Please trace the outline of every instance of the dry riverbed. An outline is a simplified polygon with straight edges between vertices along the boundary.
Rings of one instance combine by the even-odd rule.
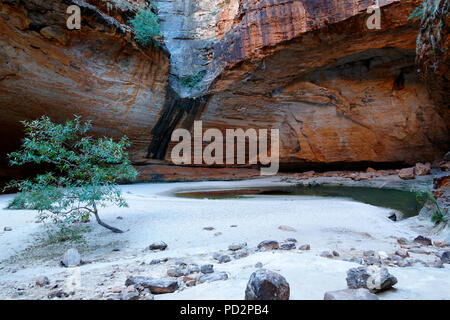
[[[36,212],[28,210],[3,210],[13,195],[0,195],[0,299],[46,299],[55,295],[65,299],[118,299],[122,298],[159,299],[243,299],[247,282],[251,274],[260,267],[274,271],[284,276],[290,285],[291,299],[323,299],[324,292],[346,288],[346,271],[359,265],[382,264],[399,280],[394,289],[378,294],[380,299],[450,299],[450,264],[442,264],[440,256],[450,249],[445,242],[450,241],[448,228],[435,228],[431,222],[417,217],[395,222],[387,218],[392,210],[341,198],[326,198],[306,196],[259,196],[255,198],[229,199],[190,199],[173,197],[175,191],[211,188],[243,188],[267,186],[285,186],[296,182],[288,179],[273,178],[233,182],[150,183],[121,186],[130,208],[105,208],[100,212],[104,221],[127,231],[122,234],[114,234],[92,222],[87,224],[93,229],[85,235],[85,243],[70,244],[66,243],[50,244],[46,239],[43,225],[36,222]],[[173,293],[155,294],[125,284],[128,278],[139,276],[164,279],[177,286]],[[425,178],[410,182],[385,177],[369,180],[372,187],[391,186],[406,189],[415,184],[426,185],[431,182]],[[71,247],[75,247],[80,252],[83,262],[80,267],[66,268],[60,265],[62,254]],[[257,245],[264,240],[276,240],[285,250],[258,250]],[[351,179],[321,178],[321,183],[354,183]],[[168,246],[165,250],[150,250],[149,245],[163,240]],[[432,246],[413,241],[419,234],[433,240]],[[205,264],[213,264],[213,273],[197,272]],[[235,243],[247,243],[241,248],[229,251],[229,246]],[[396,253],[404,254],[405,250],[408,256],[403,258]],[[5,226],[12,230],[3,232]],[[38,278],[44,282],[36,285]]]

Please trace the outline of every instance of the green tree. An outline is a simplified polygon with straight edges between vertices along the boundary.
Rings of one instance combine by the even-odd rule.
[[[135,17],[128,21],[135,33],[135,40],[141,45],[145,46],[152,42],[156,45],[158,44],[161,37],[159,22],[158,16],[152,11],[152,7],[146,9],[141,9],[136,13]]]
[[[6,188],[17,188],[20,192],[17,196],[30,207],[38,209],[40,221],[49,219],[62,228],[69,228],[74,222],[85,221],[92,213],[100,225],[118,233],[123,231],[106,224],[99,218],[98,209],[112,203],[120,207],[128,206],[117,185],[118,181],[126,180],[131,181],[136,179],[137,173],[131,164],[126,150],[131,144],[126,137],[122,137],[118,142],[106,137],[95,139],[86,134],[91,127],[91,121],[81,122],[79,115],[63,124],[53,123],[48,117],[44,116],[37,120],[21,122],[25,125],[25,137],[21,149],[8,155],[11,165],[19,165],[32,164],[43,165],[50,170],[33,178],[19,181],[11,181]]]

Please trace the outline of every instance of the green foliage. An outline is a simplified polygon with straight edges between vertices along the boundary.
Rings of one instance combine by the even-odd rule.
[[[426,6],[425,2],[424,4],[423,2],[421,5],[415,8],[408,18],[408,20],[413,20],[413,21],[417,20],[421,20],[425,12]]]
[[[156,45],[158,44],[161,37],[159,22],[157,15],[152,11],[152,7],[147,9],[139,9],[134,18],[133,18],[128,21],[132,27],[135,33],[135,39],[140,45],[145,46],[152,42]]]
[[[429,190],[415,190],[416,195],[416,199],[419,203],[423,205],[428,202],[430,201],[433,205],[435,209],[431,218],[433,222],[437,224],[448,220],[448,218],[444,211],[441,208],[437,200],[432,194]]]
[[[121,231],[104,224],[99,218],[97,208],[112,204],[122,207],[127,206],[116,183],[121,180],[134,180],[138,174],[132,166],[126,150],[131,144],[126,137],[121,138],[118,142],[106,137],[95,139],[86,134],[92,125],[89,121],[82,123],[79,116],[75,116],[74,120],[61,124],[53,123],[48,117],[44,116],[38,120],[30,121],[23,121],[26,136],[23,142],[21,149],[8,155],[10,164],[19,166],[31,163],[52,167],[52,171],[40,174],[33,178],[20,181],[12,181],[6,188],[18,188],[20,192],[13,201],[14,205],[38,209],[40,221],[50,220],[62,229],[70,229],[73,224],[88,220],[89,215],[94,214],[100,224],[116,232]]]
[[[204,76],[204,72],[201,71],[194,74],[188,75],[181,78],[181,84],[186,87],[192,88],[197,87],[200,82],[203,78]]]

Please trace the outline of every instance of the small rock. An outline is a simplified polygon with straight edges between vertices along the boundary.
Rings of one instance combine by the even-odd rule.
[[[149,246],[150,251],[151,250],[160,250],[162,251],[166,249],[167,248],[167,244],[165,242],[161,241],[153,243]]]
[[[368,289],[363,288],[360,288],[356,289],[347,289],[334,291],[326,292],[324,296],[324,300],[379,300],[379,299],[375,294],[371,293]]]
[[[72,267],[79,266],[81,262],[81,257],[78,251],[74,248],[71,248],[67,250],[63,256],[61,263],[66,267]]]
[[[200,267],[201,272],[205,274],[209,274],[214,272],[213,265],[211,264],[205,264]]]
[[[281,225],[278,228],[279,230],[291,232],[295,232],[298,231],[294,228],[289,226]]]
[[[441,256],[441,258],[442,262],[446,264],[450,264],[450,251],[445,251]]]
[[[238,226],[236,225],[230,225],[231,228],[236,228]]]
[[[407,245],[409,243],[407,239],[402,237],[397,239],[397,243],[399,243],[401,245]]]
[[[291,242],[286,242],[288,243],[282,243],[280,247],[281,250],[291,250],[296,249],[296,247],[295,243]]]
[[[380,268],[375,266],[369,267],[361,267],[349,269],[347,272],[347,276],[346,280],[347,282],[348,288],[353,289],[364,288],[368,289],[373,293],[379,292],[390,288],[397,283],[396,277],[392,276],[385,267]]]
[[[211,231],[216,229],[213,227],[204,227],[203,230]]]
[[[201,276],[198,280],[198,283],[211,282],[217,281],[224,280],[228,279],[228,276],[226,272],[216,272],[209,274],[205,274]]]
[[[367,256],[369,257],[365,257],[363,260],[366,265],[374,265],[379,266],[381,265],[381,261],[374,256]]]
[[[405,168],[400,170],[398,174],[399,177],[404,180],[408,180],[415,179],[415,168],[413,167],[409,168]]]
[[[436,259],[436,260],[430,263],[430,267],[439,268],[444,268],[443,261],[440,259]]]
[[[230,256],[226,255],[222,255],[217,259],[219,263],[226,263],[231,261],[231,260]]]
[[[394,221],[394,222],[403,220],[403,214],[400,212],[396,211],[392,211],[388,214],[388,218],[393,221]]]
[[[286,242],[290,242],[297,243],[297,240],[294,238],[288,238],[284,241]]]
[[[420,163],[417,163],[415,167],[415,174],[419,176],[422,176],[430,174],[431,168],[431,164],[429,163],[424,164]]]
[[[189,273],[196,273],[200,272],[200,268],[199,266],[195,264],[191,264],[190,266],[189,264]]]
[[[271,240],[265,240],[258,244],[258,249],[270,250],[274,250],[279,249],[279,244],[277,241]]]
[[[190,280],[185,283],[187,287],[192,287],[196,285],[196,281],[194,280]]]
[[[171,293],[179,289],[178,283],[176,279],[170,278],[154,279],[154,278],[138,276],[139,277],[131,277],[126,280],[125,284],[126,286],[135,285],[139,285],[150,290],[152,294],[158,294]]]
[[[127,292],[122,294],[122,300],[140,300],[140,296],[138,292],[135,290],[132,292]]]
[[[12,231],[12,228],[8,227],[4,227],[4,231]]]
[[[324,251],[320,253],[320,255],[321,257],[332,258],[334,257],[333,254],[328,251]]]
[[[161,263],[169,261],[168,260],[168,258],[165,258],[161,259],[155,259],[153,260],[148,264],[153,265]]]
[[[256,268],[262,268],[263,266],[264,265],[260,262],[257,262],[255,265]]]
[[[242,249],[246,247],[247,247],[247,243],[245,242],[241,243],[234,243],[229,246],[228,249],[232,251],[237,251]]]
[[[428,246],[432,245],[432,243],[431,239],[424,237],[420,235],[414,239],[414,242],[417,243],[422,244],[420,245]]]
[[[171,268],[167,270],[167,275],[171,277],[178,277],[185,276],[189,274],[189,270],[186,268],[181,267],[177,267],[175,268]]]
[[[247,250],[242,250],[235,252],[233,256],[236,259],[240,259],[248,256],[249,254]]]
[[[123,220],[123,217],[121,216],[117,216],[117,218],[115,219],[122,220]]]
[[[38,286],[42,287],[50,284],[50,282],[48,278],[49,277],[44,276],[40,276],[40,277],[36,279],[35,284]]]
[[[109,290],[113,293],[120,293],[122,292],[122,288],[119,286],[115,286],[113,287]]]
[[[332,253],[334,257],[339,257],[340,255],[337,251],[333,251]]]
[[[394,253],[397,255],[403,258],[405,258],[409,257],[408,251],[404,249],[399,249]]]
[[[310,244],[303,244],[305,245],[301,245],[299,248],[299,250],[310,250]]]
[[[246,287],[245,294],[245,300],[289,300],[290,292],[290,288],[288,283],[284,277],[277,273],[264,269],[259,269],[251,275]]]

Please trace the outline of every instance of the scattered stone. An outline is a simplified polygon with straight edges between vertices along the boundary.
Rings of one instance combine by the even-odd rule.
[[[136,289],[135,291],[130,292],[126,292],[122,294],[122,300],[140,300],[140,296]]]
[[[62,298],[69,297],[69,294],[65,292],[62,290],[55,290],[57,291],[53,291],[48,294],[48,298],[52,299],[53,298]]]
[[[407,239],[403,237],[397,239],[397,243],[399,243],[401,245],[407,245],[409,243]]]
[[[168,260],[168,258],[164,258],[162,259],[154,259],[148,264],[152,265],[159,264],[165,262],[169,261]]]
[[[215,235],[216,237],[222,235],[222,233],[221,232],[218,232],[214,233],[214,237]]]
[[[50,284],[50,282],[48,278],[49,277],[44,276],[40,276],[40,277],[36,279],[35,284],[38,286],[42,287]]]
[[[288,243],[282,243],[280,247],[281,250],[291,250],[296,249],[296,247],[295,243],[291,242],[286,242]]]
[[[10,227],[4,227],[4,231],[12,231],[12,228]]]
[[[353,289],[364,288],[368,289],[373,293],[383,291],[389,289],[397,283],[397,279],[389,273],[387,268],[383,267],[381,268],[373,266],[369,267],[361,267],[349,269],[347,272],[347,276],[346,280],[347,282],[348,288]]]
[[[205,274],[209,274],[214,272],[213,265],[211,264],[205,264],[200,267],[201,272]]]
[[[203,230],[211,231],[216,229],[213,227],[204,227]]]
[[[450,251],[445,251],[441,256],[441,258],[442,262],[446,264],[450,264]]]
[[[182,266],[182,267],[186,267],[187,265],[184,261],[180,260],[176,260],[175,263],[175,265]]]
[[[109,290],[113,293],[120,293],[122,292],[122,288],[119,286],[115,286],[113,287]]]
[[[235,251],[234,258],[236,259],[240,259],[248,256],[249,254],[250,253],[246,250],[241,250],[236,252]]]
[[[189,273],[196,273],[200,272],[200,267],[196,264],[192,264],[190,265],[189,266]]]
[[[174,267],[176,268],[171,268],[167,270],[167,275],[171,277],[178,277],[185,276],[189,274],[189,269],[185,267]]]
[[[424,237],[420,235],[414,239],[414,242],[417,243],[422,244],[420,245],[428,246],[432,245],[432,243],[431,239]]]
[[[222,255],[217,259],[219,263],[226,263],[231,261],[231,260],[230,256],[226,255]]]
[[[61,263],[66,267],[72,267],[79,266],[81,263],[81,257],[78,251],[74,248],[71,248],[67,250],[63,256]]]
[[[258,249],[270,250],[274,250],[279,249],[279,244],[277,241],[271,240],[265,240],[258,244]]]
[[[235,228],[239,226],[236,225],[230,225],[231,228]]]
[[[422,176],[430,174],[431,168],[431,164],[429,163],[424,164],[420,163],[417,163],[415,167],[415,174],[418,176]]]
[[[301,245],[299,248],[299,250],[310,250],[310,244],[303,244],[305,245]]]
[[[113,252],[117,252],[121,250],[118,248],[113,248],[112,250]]]
[[[356,289],[348,289],[333,291],[326,292],[324,296],[324,300],[379,300],[379,299],[375,294],[371,293],[368,289],[364,288],[360,288]]]
[[[429,266],[431,267],[438,268],[444,268],[443,261],[441,259],[437,259],[435,260],[432,262],[431,262]]]
[[[168,278],[156,279],[148,277],[136,276],[138,277],[131,277],[126,280],[125,284],[126,286],[135,285],[139,285],[145,288],[148,288],[152,294],[158,294],[171,293],[175,291],[179,288],[178,283],[176,279]]]
[[[260,262],[257,262],[255,265],[256,268],[262,268],[263,266],[264,265]]]
[[[284,241],[286,242],[290,242],[297,243],[297,240],[294,238],[288,238]]]
[[[379,266],[381,265],[381,261],[374,256],[367,256],[369,257],[365,257],[363,260],[366,265],[374,265]]]
[[[226,272],[216,272],[209,274],[205,274],[201,276],[198,280],[198,283],[211,282],[217,281],[224,280],[228,279],[228,276]]]
[[[117,216],[117,218],[115,219],[122,220],[123,220],[123,217],[121,216]]]
[[[395,253],[396,255],[402,257],[400,258],[405,258],[409,257],[408,251],[404,249],[398,249]]]
[[[153,251],[158,250],[163,251],[167,248],[167,244],[166,243],[162,241],[160,241],[152,243],[149,247],[150,250],[155,250]]]
[[[409,168],[405,168],[400,170],[398,174],[399,177],[404,180],[408,180],[415,179],[415,168],[413,167]]]
[[[246,247],[247,247],[247,243],[245,242],[241,243],[234,243],[229,246],[228,249],[232,251],[237,251],[242,249]]]
[[[278,228],[279,230],[291,232],[295,232],[298,231],[294,228],[289,226],[281,225]]]
[[[192,287],[196,285],[196,281],[194,280],[190,280],[186,282],[185,283],[187,287]]]
[[[251,275],[246,287],[245,296],[245,300],[289,300],[290,292],[290,288],[288,283],[284,277],[274,272],[264,269],[259,269]]]
[[[333,254],[328,251],[324,251],[320,253],[320,255],[321,257],[332,258],[334,257]]]
[[[333,251],[332,253],[334,257],[339,257],[340,255],[337,251]]]
[[[440,248],[445,247],[450,245],[450,244],[445,241],[440,241],[436,240],[435,242],[434,240],[434,246],[438,247],[442,247]]]

